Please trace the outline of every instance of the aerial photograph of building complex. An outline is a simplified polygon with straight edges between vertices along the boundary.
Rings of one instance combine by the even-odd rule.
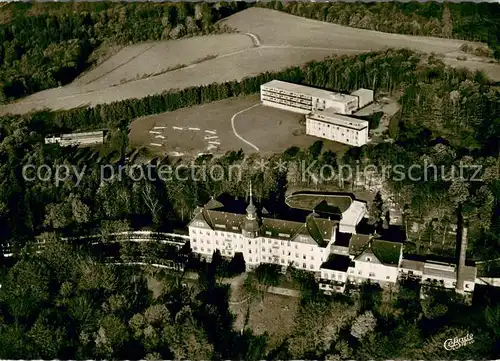
[[[0,360],[412,360],[492,360],[500,358],[500,3],[444,2],[152,2],[76,1],[0,1]]]

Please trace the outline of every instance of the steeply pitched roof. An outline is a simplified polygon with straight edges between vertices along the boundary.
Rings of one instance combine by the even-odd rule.
[[[320,246],[325,246],[331,237],[337,222],[313,217],[308,218],[305,222],[299,222],[262,217],[261,221],[260,236],[285,240],[291,240],[308,244],[316,244]],[[214,230],[218,230],[226,232],[240,233],[246,221],[246,216],[242,214],[238,214],[208,209],[203,209],[203,211],[197,214],[193,219],[190,224],[196,221],[202,221],[209,227]]]
[[[205,204],[204,208],[207,209],[216,209],[223,208],[224,206],[222,203],[213,198],[211,198],[211,200]]]
[[[373,240],[371,247],[373,252],[378,259],[383,263],[389,265],[398,265],[400,260],[401,255],[402,243],[391,242],[380,240]]]
[[[362,234],[353,234],[351,237],[349,247],[349,253],[354,256],[357,255],[362,252],[364,248],[366,248],[371,237],[370,235]]]
[[[402,247],[402,243],[398,243],[385,241],[376,239],[372,239],[363,245],[353,248],[353,253],[356,257],[356,260],[364,261],[366,256],[372,256],[381,263],[387,265],[396,266],[399,264],[401,253]],[[364,242],[365,237],[361,238]],[[362,243],[363,242],[359,242],[358,245]],[[351,239],[351,245],[353,243]],[[355,251],[357,248],[357,252]]]

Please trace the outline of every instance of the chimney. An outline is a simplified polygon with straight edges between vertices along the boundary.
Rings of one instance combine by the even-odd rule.
[[[457,275],[456,290],[458,292],[463,292],[464,288],[463,272],[465,265],[467,248],[468,244],[468,219],[464,217],[462,221],[461,238],[457,271]]]

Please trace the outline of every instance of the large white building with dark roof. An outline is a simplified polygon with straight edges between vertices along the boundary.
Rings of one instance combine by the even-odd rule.
[[[463,253],[459,265],[407,259],[403,257],[403,243],[398,241],[388,241],[377,235],[355,234],[349,226],[344,233],[339,226],[343,220],[324,218],[314,211],[305,216],[301,221],[279,219],[261,216],[253,202],[251,188],[249,202],[245,213],[234,213],[226,210],[224,204],[214,199],[195,210],[193,219],[188,225],[190,242],[192,251],[207,260],[211,259],[214,252],[219,250],[223,257],[230,258],[241,252],[248,268],[254,268],[262,264],[270,264],[279,265],[284,269],[289,266],[306,271],[314,272],[318,281],[320,289],[327,293],[344,292],[347,283],[359,284],[366,281],[377,283],[383,286],[395,285],[401,279],[413,278],[422,283],[422,288],[429,287],[455,288],[459,293],[466,294],[473,292],[476,278],[476,267],[465,265]]]
[[[264,263],[276,264],[285,267],[290,265],[296,268],[316,272],[320,271],[320,265],[330,256],[329,247],[334,243],[338,222],[321,218],[314,212],[307,216],[303,222],[260,217],[253,203],[252,195],[250,193],[250,202],[246,210],[246,214],[231,213],[223,210],[224,206],[219,202],[213,199],[204,206],[196,209],[194,217],[188,226],[192,250],[203,258],[210,259],[214,251],[219,250],[222,256],[233,257],[236,252],[242,253],[246,263],[249,267],[254,267]]]

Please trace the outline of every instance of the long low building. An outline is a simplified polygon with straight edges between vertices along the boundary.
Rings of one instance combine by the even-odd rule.
[[[273,80],[260,86],[260,94],[261,100],[264,105],[278,108],[298,113],[307,114],[313,112],[329,109],[333,112],[344,114],[351,114],[359,108],[359,96],[343,94],[287,82],[277,80]]]
[[[327,110],[322,112],[310,113],[306,116],[306,134],[333,141],[354,146],[364,146],[369,140],[369,125],[368,121],[358,119],[335,113],[329,110]]]
[[[45,138],[45,144],[59,144],[64,147],[65,146],[88,146],[92,145],[103,144],[104,140],[104,131],[96,131],[92,132],[88,132],[74,133],[65,134],[58,136],[50,136]]]

